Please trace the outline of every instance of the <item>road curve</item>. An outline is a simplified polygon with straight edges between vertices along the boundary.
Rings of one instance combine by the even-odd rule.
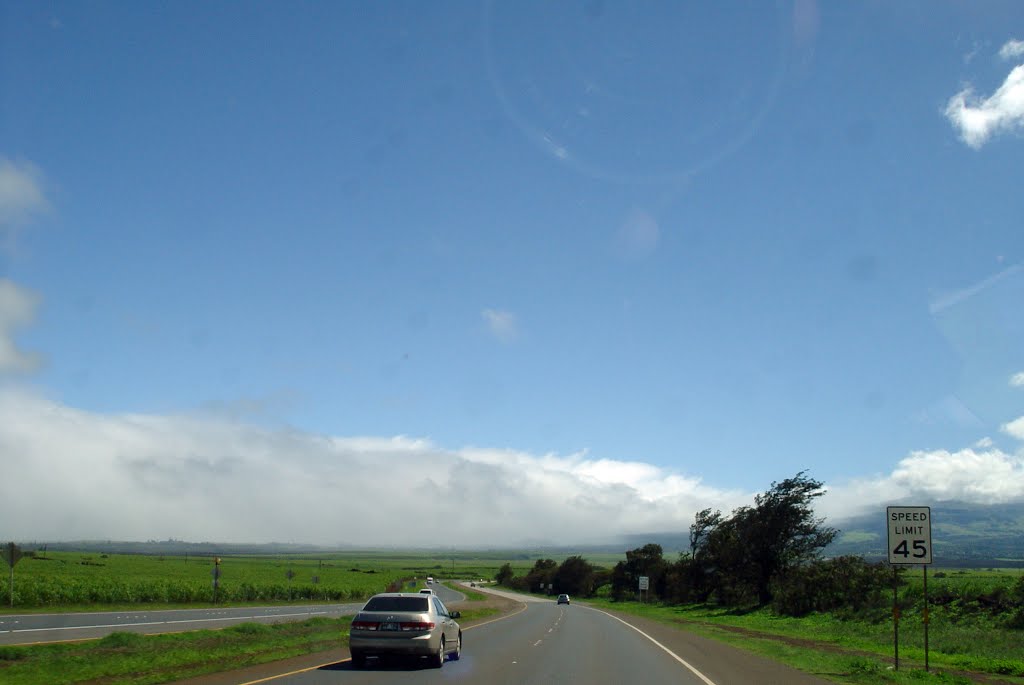
[[[454,681],[485,684],[554,683],[583,683],[602,685],[641,682],[645,685],[827,685],[828,682],[735,648],[656,623],[580,605],[560,606],[549,600],[503,592],[494,593],[523,601],[523,609],[505,617],[466,628],[464,632],[464,649],[461,661],[447,661],[441,670],[431,669],[422,661],[387,662],[370,666],[367,670],[354,670],[346,659],[313,668],[250,681],[307,685],[328,684],[377,684],[382,685]]]

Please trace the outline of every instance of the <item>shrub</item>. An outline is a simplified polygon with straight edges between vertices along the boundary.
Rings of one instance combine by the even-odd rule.
[[[268,625],[255,622],[245,622],[227,629],[232,632],[244,635],[263,635],[273,632],[273,629]]]
[[[773,595],[772,608],[777,614],[800,617],[813,612],[836,612],[856,615],[881,607],[886,601],[884,597],[891,581],[890,571],[884,563],[871,564],[858,557],[845,556],[822,561],[816,561],[791,569],[773,583]]]
[[[0,646],[0,661],[13,661],[23,659],[27,657],[29,653],[27,648],[14,646]]]
[[[98,644],[104,647],[113,648],[133,648],[141,646],[145,640],[145,636],[132,632],[121,631],[114,632],[100,639]]]

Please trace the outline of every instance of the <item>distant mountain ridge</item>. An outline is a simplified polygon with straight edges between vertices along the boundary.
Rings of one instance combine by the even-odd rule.
[[[1018,562],[1024,566],[1024,502],[990,505],[981,505],[958,502],[931,503],[933,558],[936,564],[948,563],[953,565],[973,562]],[[842,531],[828,551],[831,555],[852,554],[873,558],[886,558],[887,531],[884,507],[876,514],[864,515],[845,520],[834,525]]]
[[[959,502],[923,503],[916,501],[911,504],[931,507],[934,564],[954,566],[1024,566],[1024,502],[990,505],[982,505]],[[839,520],[827,520],[826,524],[840,530],[835,541],[825,551],[825,556],[855,555],[874,560],[886,559],[887,534],[885,508],[881,506],[877,512]],[[623,541],[627,548],[634,548],[650,542],[661,544],[666,552],[688,551],[689,547],[688,532],[625,535]]]
[[[934,563],[938,566],[989,566],[1024,567],[1024,502],[992,505],[981,505],[958,502],[931,503]],[[146,542],[132,541],[102,541],[22,542],[24,548],[74,551],[137,554],[159,554],[209,556],[224,554],[303,554],[337,551],[368,551],[363,548],[341,545],[326,546],[291,543],[229,543],[150,540]],[[603,544],[561,545],[540,543],[516,546],[464,547],[457,552],[450,547],[443,547],[445,556],[479,555],[485,548],[489,555],[522,558],[576,554],[621,554],[649,543],[661,544],[667,557],[690,550],[688,524],[685,530],[624,535]],[[873,560],[886,559],[886,536],[885,506],[881,506],[877,512],[839,520],[829,520],[825,523],[841,531],[834,541],[825,551],[826,556],[855,555]],[[418,551],[435,552],[441,549],[425,547]],[[412,551],[391,547],[390,552]],[[926,504],[915,500],[914,505]]]

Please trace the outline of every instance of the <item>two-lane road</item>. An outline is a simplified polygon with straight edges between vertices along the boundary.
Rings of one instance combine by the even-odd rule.
[[[530,683],[609,685],[638,682],[651,685],[826,685],[824,681],[726,645],[665,627],[639,626],[640,620],[619,618],[609,613],[576,604],[567,607],[548,600],[502,592],[501,596],[514,597],[523,602],[522,608],[509,616],[465,628],[462,660],[446,662],[442,669],[432,669],[423,661],[397,661],[371,665],[365,670],[354,670],[347,660],[259,681],[305,685],[334,684],[393,684],[458,682],[494,685]]]

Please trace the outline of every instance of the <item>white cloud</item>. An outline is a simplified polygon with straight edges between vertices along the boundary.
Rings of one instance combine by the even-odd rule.
[[[1024,65],[1019,65],[1012,70],[1002,85],[990,97],[984,98],[975,95],[972,88],[968,86],[950,99],[944,113],[954,127],[958,130],[963,141],[971,147],[977,149],[984,145],[993,135],[1005,132],[1019,132],[1024,130]]]
[[[859,479],[830,488],[819,509],[821,513],[831,517],[841,518],[893,503],[914,500],[923,502],[946,501],[961,501],[980,504],[992,504],[1024,500],[1024,458],[979,444],[974,447],[952,452],[945,450],[915,451],[900,461],[891,473],[873,478]]]
[[[517,318],[513,313],[507,311],[487,308],[481,310],[481,315],[491,334],[499,340],[506,343],[512,342],[518,337],[519,329]]]
[[[39,300],[37,295],[18,286],[9,280],[0,278],[0,373],[11,372],[25,373],[33,371],[39,367],[41,361],[39,355],[19,350],[14,341],[14,335],[17,330],[32,323]]]
[[[107,415],[77,410],[19,388],[0,388],[0,463],[8,476],[0,480],[0,520],[8,521],[7,534],[16,539],[177,539],[235,541],[291,541],[327,544],[488,546],[608,542],[620,535],[661,531],[686,532],[696,511],[709,507],[727,512],[752,502],[753,493],[707,485],[697,478],[642,462],[592,458],[586,451],[565,455],[476,447],[446,449],[428,440],[405,437],[331,437],[291,430],[263,428],[224,418],[127,414]],[[830,486],[816,509],[832,521],[892,502],[957,500],[988,504],[1024,499],[1024,452],[1015,456],[981,442],[972,449],[911,452],[889,474]]]
[[[647,212],[640,210],[633,210],[625,219],[618,229],[615,238],[616,248],[621,255],[630,258],[640,258],[648,256],[655,251],[660,240],[660,228],[656,219]]]
[[[1024,416],[1023,416],[1005,424],[1000,428],[1003,432],[1011,436],[1020,440],[1024,440]]]
[[[977,448],[991,448],[994,444],[993,440],[989,437],[984,437],[976,442],[974,446]]]
[[[981,48],[981,44],[976,42],[972,47],[970,51],[963,55],[963,62],[966,64],[970,64],[977,55]]]
[[[999,56],[1004,60],[1010,60],[1024,56],[1024,41],[1012,39],[1003,45],[999,52]]]
[[[511,545],[531,540],[564,543],[607,541],[625,532],[686,531],[696,510],[711,506],[726,510],[751,502],[752,494],[719,489],[648,464],[591,459],[585,452],[566,456],[484,448],[444,449],[427,440],[404,437],[327,437],[294,431],[265,429],[235,421],[188,416],[106,415],[77,410],[20,389],[0,389],[0,457],[7,477],[0,479],[0,519],[8,522],[6,533],[17,539],[167,539],[304,542],[367,545]]]
[[[47,210],[48,204],[41,186],[41,175],[35,167],[30,164],[18,164],[0,156],[0,240],[9,241],[14,239],[16,231],[37,215]]]
[[[1010,386],[1015,387],[1024,387],[1024,372],[1019,372],[1010,376],[1009,382]]]

